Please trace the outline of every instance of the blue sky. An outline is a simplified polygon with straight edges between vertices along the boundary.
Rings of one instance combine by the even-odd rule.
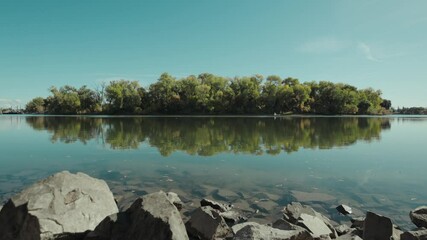
[[[403,1],[388,0],[380,1],[349,1],[345,0],[327,1],[300,0],[296,1],[220,0],[167,0],[126,1],[96,0],[51,1],[45,0],[0,0],[0,106],[23,105],[35,96],[47,97],[49,86],[73,85],[94,87],[101,82],[119,79],[139,80],[142,86],[147,86],[155,81],[161,73],[166,72],[178,77],[206,72],[232,77],[259,74],[266,76],[276,74],[285,77],[292,76],[302,81],[323,80],[348,83],[361,88],[371,87],[383,90],[383,97],[391,99],[394,107],[405,106],[427,106],[427,0]]]

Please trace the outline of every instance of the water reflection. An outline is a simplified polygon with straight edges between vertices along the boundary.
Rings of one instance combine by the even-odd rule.
[[[85,144],[89,141],[94,140],[112,149],[136,149],[144,142],[158,149],[163,156],[168,156],[176,151],[183,151],[192,155],[209,156],[221,153],[232,153],[267,154],[274,155],[284,152],[289,153],[297,151],[301,148],[322,149],[351,145],[361,140],[366,141],[378,140],[382,130],[390,129],[390,120],[386,118],[340,117],[342,118],[322,117],[313,118],[299,117],[278,118],[238,117],[126,117],[121,118],[97,117],[66,117],[32,116],[26,118],[27,124],[36,130],[45,130],[51,133],[51,142],[71,143],[79,141]]]

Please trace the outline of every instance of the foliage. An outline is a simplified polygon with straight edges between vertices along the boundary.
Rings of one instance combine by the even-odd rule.
[[[192,75],[178,79],[167,73],[163,73],[156,82],[152,84],[146,89],[140,86],[137,81],[119,80],[98,86],[95,91],[84,86],[78,89],[67,85],[58,89],[54,87],[50,88],[51,95],[45,99],[37,98],[28,103],[27,111],[31,113],[70,114],[95,114],[99,113],[112,114],[286,114],[290,113],[299,114],[384,114],[390,112],[391,101],[381,98],[381,91],[370,88],[366,89],[359,89],[347,84],[324,81],[300,83],[298,79],[292,78],[283,78],[273,75],[267,77],[265,81],[262,75],[246,77],[227,78],[206,73],[196,76]]]

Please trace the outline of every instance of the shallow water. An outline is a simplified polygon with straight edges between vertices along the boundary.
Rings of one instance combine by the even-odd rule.
[[[4,201],[12,195],[37,180],[61,170],[78,171],[106,180],[115,195],[124,203],[138,195],[160,190],[177,192],[190,207],[196,207],[200,198],[207,197],[229,202],[248,213],[259,212],[251,216],[262,222],[267,222],[279,217],[282,207],[293,200],[305,202],[337,221],[348,221],[345,217],[339,216],[333,208],[341,202],[354,207],[356,215],[362,215],[364,211],[369,210],[389,216],[399,225],[410,229],[409,211],[417,206],[427,204],[427,191],[425,187],[427,180],[427,118],[398,116],[378,117],[152,117],[99,117],[8,116],[2,115],[0,121],[0,201]]]

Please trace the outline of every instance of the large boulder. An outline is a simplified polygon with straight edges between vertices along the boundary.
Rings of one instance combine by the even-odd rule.
[[[105,181],[93,178],[85,174],[81,173],[73,174],[66,171],[56,174],[36,183],[10,199],[0,212],[0,233],[1,239],[7,240],[12,239],[50,239],[60,235],[63,236],[68,234],[72,235],[94,229],[105,217],[118,212],[114,197]]]
[[[221,239],[232,236],[232,232],[231,228],[227,225],[225,221],[220,215],[219,211],[209,206],[205,206],[199,208],[195,210],[186,224],[187,232],[192,236],[198,239],[208,240],[215,239]]]
[[[172,240],[184,240],[188,239],[185,227],[179,212],[175,205],[171,201],[165,192],[161,191],[160,192],[152,193],[139,198],[124,212],[107,217],[97,226],[95,230],[87,235],[85,240],[114,240],[118,239],[129,240],[157,239]]]
[[[366,217],[364,222],[363,239],[365,240],[388,239],[398,239],[400,238],[400,234],[393,224],[390,218],[385,217],[374,213],[372,212],[367,212]]]
[[[410,212],[410,218],[413,223],[417,226],[419,227],[423,227],[427,228],[427,206],[421,206]]]
[[[232,227],[234,234],[235,232],[234,240],[257,240],[261,239],[276,240],[308,240],[312,239],[309,232],[305,229],[297,230],[282,230],[263,225],[253,222],[244,223],[238,224]]]

